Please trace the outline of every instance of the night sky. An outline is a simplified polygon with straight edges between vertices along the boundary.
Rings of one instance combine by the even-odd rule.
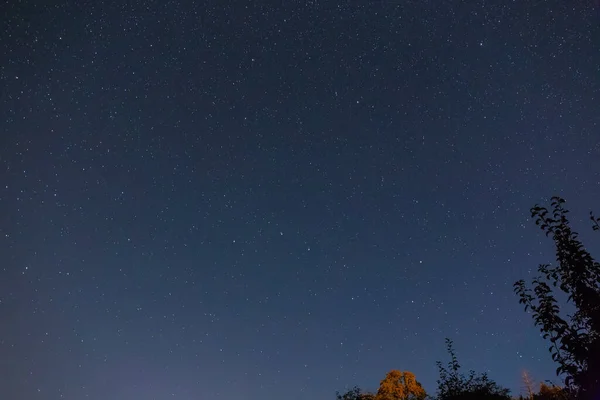
[[[485,373],[518,393],[523,368],[539,380],[556,378],[547,346],[511,290],[515,279],[532,277],[538,264],[554,260],[551,243],[531,221],[528,208],[557,194],[566,198],[578,230],[588,235],[587,213],[600,205],[600,11],[594,0],[353,1],[113,1],[25,2],[5,1],[1,29],[0,192],[0,398],[9,400],[268,399],[333,399],[335,392],[355,384],[373,390],[389,369],[411,370],[430,392],[435,392],[436,360],[446,360],[444,337],[453,339],[462,365]]]

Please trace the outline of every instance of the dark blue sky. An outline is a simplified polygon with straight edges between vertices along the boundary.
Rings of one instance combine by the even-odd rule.
[[[512,293],[512,283],[554,258],[551,245],[529,219],[529,208],[557,193],[567,199],[579,230],[588,233],[587,214],[600,196],[600,13],[594,1],[348,1],[228,2],[211,0],[199,2],[150,1],[126,2],[7,2],[1,40],[0,174],[0,396],[7,399],[124,399],[334,399],[334,392],[356,384],[372,390],[391,368],[413,371],[429,392],[435,391],[436,360],[445,360],[444,337],[454,339],[460,362],[518,391],[521,370],[528,369],[536,380],[555,379],[547,347]]]

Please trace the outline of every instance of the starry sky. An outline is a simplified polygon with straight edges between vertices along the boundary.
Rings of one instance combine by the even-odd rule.
[[[514,280],[531,277],[538,264],[554,260],[551,244],[529,219],[529,208],[557,194],[566,198],[581,233],[591,231],[585,220],[600,192],[600,8],[595,1],[522,0],[425,1],[144,1],[13,1],[3,6],[0,118],[0,394],[3,399],[114,399],[333,399],[336,391],[356,384],[373,390],[389,369],[411,370],[430,392],[435,392],[436,360],[446,360],[444,337],[453,339],[462,365],[484,372],[518,394],[521,370],[526,369],[538,380],[555,378],[547,346],[511,291]]]

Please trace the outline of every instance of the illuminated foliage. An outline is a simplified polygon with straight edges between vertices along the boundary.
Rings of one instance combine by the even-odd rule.
[[[385,378],[381,381],[380,386],[375,397],[375,400],[423,400],[426,396],[426,392],[418,381],[413,373],[407,371],[403,372],[397,370],[393,370],[388,372]]]
[[[541,383],[539,393],[534,395],[534,400],[565,400],[569,398],[569,394],[562,388],[558,386],[550,385],[544,384],[546,383]]]
[[[539,388],[539,392],[528,392],[526,397],[520,396],[515,400],[569,400],[572,398],[570,392],[561,387],[550,384],[541,383]]]

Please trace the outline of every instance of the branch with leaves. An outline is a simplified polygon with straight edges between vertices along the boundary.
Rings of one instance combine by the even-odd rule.
[[[537,270],[541,275],[532,280],[533,290],[528,287],[523,279],[514,283],[514,290],[525,310],[531,312],[535,325],[539,327],[545,339],[549,340],[551,344],[549,348],[553,360],[558,364],[557,375],[565,377],[565,383],[572,393],[583,399],[593,399],[600,395],[600,264],[596,262],[580,241],[579,236],[571,227],[567,216],[569,212],[564,205],[566,200],[554,196],[551,201],[551,210],[537,205],[531,209],[531,215],[535,222],[555,244],[556,252],[556,266],[541,264]],[[554,292],[557,287],[567,296],[567,302],[574,305],[576,312],[564,320]],[[590,213],[594,231],[600,230],[600,220]]]

